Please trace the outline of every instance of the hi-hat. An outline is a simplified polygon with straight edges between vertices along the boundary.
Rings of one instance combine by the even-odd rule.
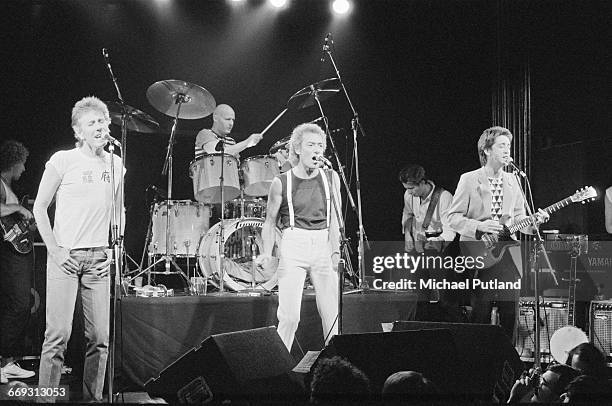
[[[288,108],[294,110],[310,107],[316,103],[315,96],[321,101],[325,100],[330,97],[340,92],[340,82],[337,77],[320,81],[303,88],[290,97],[288,104]]]
[[[287,148],[287,146],[290,140],[291,136],[287,136],[279,140],[272,145],[269,150],[269,154],[272,155],[278,151],[280,149]]]
[[[199,119],[209,116],[214,110],[216,106],[215,99],[209,91],[199,85],[179,80],[163,80],[152,84],[147,90],[147,98],[153,107],[162,113],[175,118],[180,103],[179,119]]]
[[[160,131],[158,123],[148,114],[140,110],[128,105],[124,105],[127,116],[126,119],[126,126],[128,130],[144,133],[156,133]],[[117,102],[105,102],[109,110],[111,122],[116,125],[121,126],[123,113],[121,104]]]

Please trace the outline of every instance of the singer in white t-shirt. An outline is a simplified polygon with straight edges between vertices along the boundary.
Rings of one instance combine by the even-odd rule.
[[[96,97],[86,97],[76,103],[72,111],[72,127],[77,140],[75,149],[59,151],[52,155],[45,167],[34,208],[34,215],[42,238],[47,248],[47,293],[45,338],[41,353],[39,383],[40,387],[58,387],[67,343],[70,337],[77,292],[81,291],[84,319],[85,336],[87,343],[83,375],[83,401],[101,401],[108,353],[110,300],[110,283],[109,272],[113,254],[109,247],[109,234],[112,212],[112,199],[115,199],[115,217],[120,224],[126,224],[118,186],[120,178],[125,172],[121,158],[114,156],[114,176],[111,172],[111,154],[103,149],[108,142],[110,118],[107,106]],[[47,210],[54,197],[56,201],[55,220],[52,230]],[[112,175],[115,179],[115,191],[111,185]]]

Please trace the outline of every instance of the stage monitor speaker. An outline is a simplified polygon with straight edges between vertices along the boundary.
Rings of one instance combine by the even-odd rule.
[[[451,333],[447,330],[432,330],[406,331],[395,332],[348,334],[334,336],[319,356],[318,360],[335,356],[339,356],[346,359],[366,374],[370,381],[372,394],[379,394],[387,377],[396,372],[406,370],[418,371],[442,389],[444,395],[452,395],[461,390],[460,382],[465,374],[460,373],[456,348]]]
[[[211,400],[218,402],[235,399],[250,399],[291,400],[302,397],[305,393],[299,381],[291,371],[295,363],[278,335],[274,326],[229,333],[213,335],[203,341],[200,347],[193,348],[163,370],[157,377],[149,379],[145,384],[145,389],[150,395],[182,403],[201,403]]]
[[[470,398],[480,398],[488,401],[505,402],[509,396],[511,388],[525,368],[510,340],[501,327],[496,325],[479,324],[405,321],[394,322],[393,331],[416,331],[420,329],[445,329],[450,332],[450,336],[456,346],[456,356],[459,367],[455,379],[459,378],[460,389],[456,392]],[[435,345],[446,345],[439,338],[435,341]],[[447,368],[446,364],[442,363],[435,365],[439,368]]]
[[[547,363],[553,360],[550,350],[550,340],[554,332],[558,329],[567,325],[568,319],[568,307],[567,298],[545,298],[541,301],[540,312],[540,345],[541,361]],[[516,350],[521,357],[528,358],[534,358],[535,328],[535,301],[533,297],[521,297],[519,303],[519,319],[517,335]]]
[[[605,354],[608,358],[612,357],[612,300],[603,300],[599,301],[592,301],[590,309],[590,341]]]

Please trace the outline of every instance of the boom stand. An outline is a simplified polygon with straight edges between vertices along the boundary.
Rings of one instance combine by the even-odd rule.
[[[357,207],[358,225],[359,228],[358,233],[359,238],[358,249],[358,263],[360,283],[359,287],[362,291],[366,291],[370,288],[365,276],[364,251],[365,249],[364,244],[368,241],[363,224],[362,210],[361,191],[360,179],[359,158],[357,136],[357,131],[361,132],[362,136],[366,135],[360,122],[358,114],[350,98],[339,71],[332,54],[331,50],[329,46],[325,46],[323,50],[327,53],[339,80],[344,94],[351,109],[353,116],[351,123],[353,135],[353,150],[355,162],[356,182]]]

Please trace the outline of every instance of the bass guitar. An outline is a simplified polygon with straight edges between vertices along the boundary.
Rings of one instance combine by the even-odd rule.
[[[0,217],[0,227],[2,231],[3,240],[12,244],[16,251],[22,254],[26,254],[32,251],[33,247],[32,231],[35,225],[34,220],[26,220],[20,213],[16,212],[9,215]],[[27,200],[25,196],[21,203],[22,207]]]

